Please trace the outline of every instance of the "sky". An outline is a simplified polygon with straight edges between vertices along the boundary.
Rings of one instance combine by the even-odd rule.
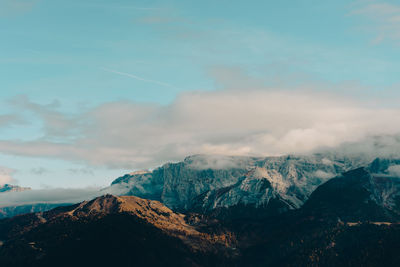
[[[166,162],[180,160],[191,154],[255,155],[260,156],[310,152],[321,147],[337,147],[349,142],[360,142],[373,136],[396,136],[400,131],[399,85],[400,81],[400,5],[397,1],[339,0],[335,1],[297,0],[202,1],[54,0],[0,0],[0,183],[13,183],[38,189],[103,187],[125,173],[141,169],[152,169]]]

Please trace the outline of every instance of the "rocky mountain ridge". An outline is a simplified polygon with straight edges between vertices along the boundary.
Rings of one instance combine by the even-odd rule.
[[[367,164],[366,160],[359,158],[337,158],[320,154],[306,156],[287,156],[262,158],[242,157],[212,156],[199,155],[188,157],[182,162],[166,164],[152,171],[128,174],[117,179],[112,183],[112,187],[120,187],[122,195],[131,195],[158,200],[174,210],[186,211],[195,210],[209,211],[214,209],[223,208],[239,205],[268,206],[270,202],[279,202],[279,206],[284,210],[297,209],[306,201],[315,188],[324,182],[348,170]]]
[[[395,159],[380,159],[371,164],[367,157],[343,157],[326,153],[305,156],[297,155],[261,158],[253,157],[241,157],[198,155],[188,157],[183,161],[175,163],[168,163],[151,171],[140,171],[127,174],[113,181],[110,187],[102,189],[98,194],[130,195],[161,202],[173,210],[183,212],[216,213],[239,206],[238,214],[243,214],[241,207],[247,207],[247,210],[262,208],[272,215],[300,208],[316,188],[333,177],[341,175],[343,172],[363,166],[368,166],[374,172],[382,176],[400,175],[399,161]],[[0,208],[0,217],[8,217],[23,213],[44,211],[59,205],[64,205],[70,203],[34,203],[32,204]]]

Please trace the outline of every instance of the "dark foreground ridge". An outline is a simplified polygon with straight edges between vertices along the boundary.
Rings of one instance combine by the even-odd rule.
[[[227,231],[221,233],[201,231],[185,222],[184,215],[173,212],[159,202],[142,199],[132,196],[120,197],[105,195],[88,202],[66,207],[60,207],[47,212],[22,215],[0,221],[0,261],[3,266],[114,266],[118,265],[131,266],[204,266],[211,264],[222,263],[234,243],[234,237]]]

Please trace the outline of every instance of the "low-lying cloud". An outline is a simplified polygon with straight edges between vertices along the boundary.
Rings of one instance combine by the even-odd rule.
[[[396,177],[400,177],[400,165],[391,165],[393,166],[389,166],[388,171],[389,174]]]
[[[23,205],[42,203],[60,204],[61,203],[77,203],[86,200],[92,199],[100,194],[98,189],[45,189],[41,190],[32,190],[20,192],[16,192],[0,193],[0,207],[18,206]]]
[[[324,147],[329,148],[337,147],[346,142],[357,142],[362,149],[364,140],[371,140],[371,136],[394,136],[400,132],[400,108],[370,107],[361,103],[327,93],[272,90],[274,89],[224,90],[182,93],[171,103],[167,105],[139,103],[124,101],[106,103],[83,113],[71,116],[58,111],[56,106],[41,106],[25,98],[20,98],[18,105],[41,117],[44,123],[44,134],[41,138],[29,141],[0,140],[0,151],[7,154],[35,157],[48,157],[83,162],[95,166],[107,166],[111,168],[151,168],[167,161],[181,160],[188,155],[197,154],[218,154],[242,156],[257,156],[280,155],[290,153],[308,153]],[[384,146],[393,147],[393,142],[400,143],[395,137]],[[69,135],[63,139],[64,130],[67,124]],[[369,148],[373,151],[376,141],[367,141],[372,143]]]
[[[327,179],[325,180],[332,178],[336,176],[336,174],[326,172],[321,170],[318,170],[313,173],[312,174],[313,177],[321,178],[322,179]]]
[[[5,185],[3,184],[7,184],[14,183],[15,181],[15,180],[12,176],[15,171],[15,170],[5,167],[0,166],[0,186]]]
[[[62,188],[40,189],[30,190],[19,192],[6,192],[0,194],[0,208],[5,207],[10,207],[26,205],[43,204],[73,204],[81,202],[86,200],[90,200],[99,196],[107,194],[120,195],[126,194],[129,190],[125,185],[121,184],[117,184],[104,188],[90,188],[74,189]]]
[[[250,165],[252,158],[246,157],[233,156],[211,155],[196,155],[192,161],[190,158],[186,159],[190,162],[189,165],[190,167],[197,170],[214,169],[221,170],[219,169],[240,168],[245,168]]]

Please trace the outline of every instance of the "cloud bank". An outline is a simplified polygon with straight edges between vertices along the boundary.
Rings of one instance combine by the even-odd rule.
[[[24,205],[42,203],[56,204],[65,203],[77,203],[85,200],[89,200],[98,196],[102,195],[98,189],[45,189],[41,190],[33,190],[18,192],[9,192],[0,194],[0,208],[3,207],[17,206]]]
[[[0,208],[26,205],[43,204],[73,204],[92,199],[102,195],[108,194],[119,195],[126,194],[130,189],[127,185],[121,184],[117,184],[104,188],[84,188],[80,189],[68,188],[56,188],[46,189],[30,190],[19,192],[6,192],[0,194]]]
[[[150,103],[146,104],[124,101],[106,103],[85,112],[73,115],[60,112],[57,105],[41,105],[31,102],[27,97],[19,98],[17,103],[20,108],[33,113],[44,122],[42,138],[27,141],[15,140],[0,140],[0,149],[2,153],[22,156],[55,158],[83,162],[89,165],[131,169],[142,168],[151,168],[167,161],[180,160],[188,155],[197,154],[213,154],[257,156],[278,155],[293,153],[307,153],[323,147],[332,148],[347,142],[361,142],[357,150],[364,146],[362,141],[375,136],[390,136],[400,133],[400,109],[368,106],[345,98],[326,93],[303,91],[290,91],[267,89],[230,90],[225,89],[216,91],[188,92],[182,93],[172,103],[165,105]],[[400,143],[395,137],[383,145],[393,146],[393,142]],[[374,139],[369,146],[373,149]]]

